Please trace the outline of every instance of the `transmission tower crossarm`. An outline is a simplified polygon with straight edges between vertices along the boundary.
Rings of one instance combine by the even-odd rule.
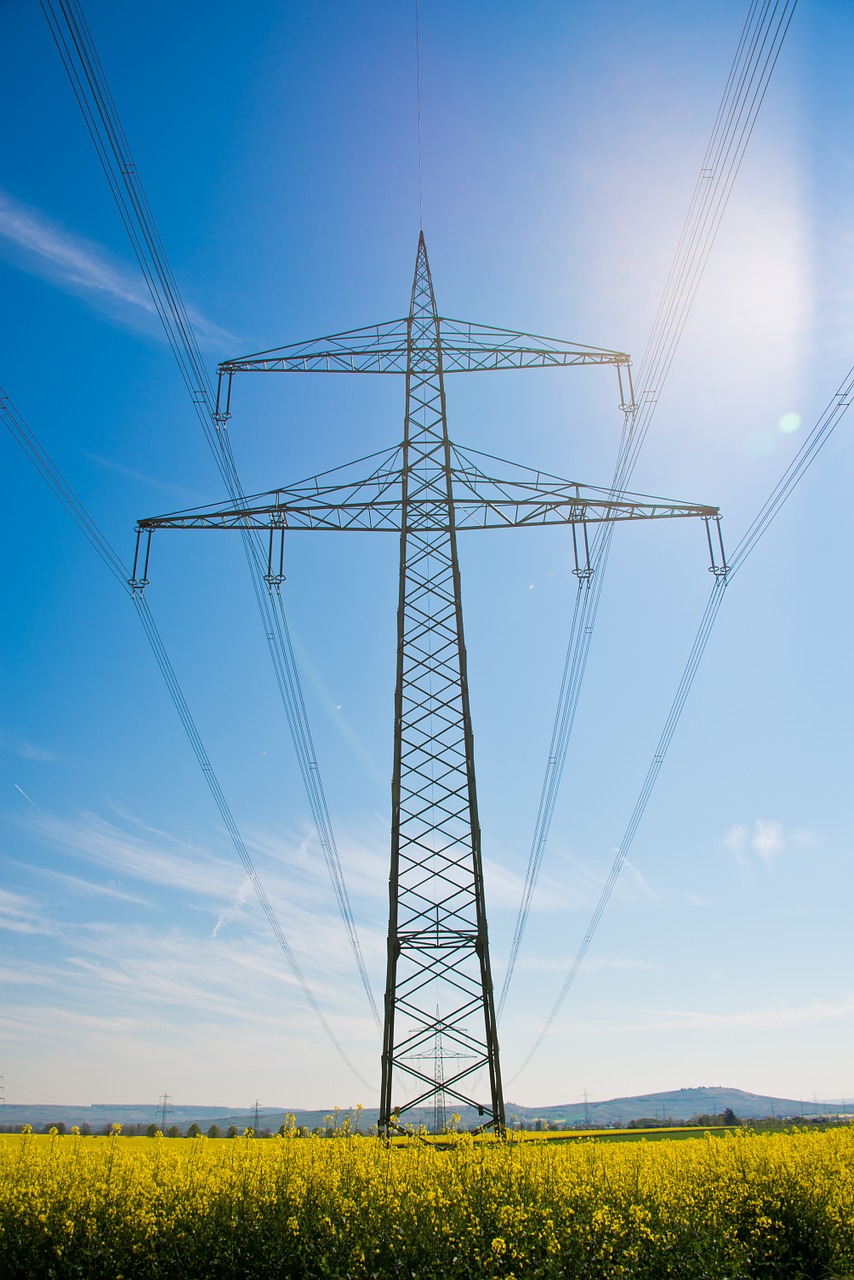
[[[629,368],[630,356],[623,352],[460,320],[438,317],[435,321],[443,357],[443,373],[470,372],[586,365],[611,365]],[[241,372],[344,373],[407,374],[407,319],[394,320],[267,350],[223,362],[219,366],[220,377],[228,377]]]
[[[601,365],[631,366],[630,356],[624,352],[461,320],[442,317],[439,321],[444,373],[508,370],[512,369]]]
[[[572,524],[597,524],[656,519],[692,518],[713,519],[720,515],[717,507],[630,494],[612,496],[610,492],[568,481],[519,484],[498,478],[462,476],[454,471],[454,525],[458,532],[487,529],[537,527]],[[379,482],[371,478],[362,485],[315,487],[309,482],[247,499],[246,505],[203,507],[139,520],[138,527],[142,532],[162,529],[279,530],[322,530],[344,532],[400,532],[403,524],[399,477]],[[418,515],[417,499],[410,503],[410,515]],[[451,528],[447,520],[433,525],[444,530]]]
[[[406,373],[407,322],[405,318],[381,323],[283,346],[222,362],[218,367],[221,376],[242,372],[291,372]]]

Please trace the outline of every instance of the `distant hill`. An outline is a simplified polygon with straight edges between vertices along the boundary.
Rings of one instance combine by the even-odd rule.
[[[613,1099],[537,1107],[519,1107],[507,1102],[507,1115],[515,1114],[526,1122],[538,1118],[570,1127],[587,1124],[598,1129],[644,1118],[684,1122],[696,1115],[719,1115],[729,1107],[739,1119],[757,1119],[772,1116],[783,1118],[836,1114],[841,1104],[834,1102],[818,1102],[774,1097],[746,1092],[738,1089],[719,1086],[690,1088]]]
[[[527,1126],[541,1121],[570,1128],[584,1126],[603,1128],[642,1119],[684,1122],[696,1115],[717,1115],[730,1108],[739,1119],[810,1117],[835,1114],[852,1108],[837,1102],[814,1102],[760,1095],[726,1087],[698,1087],[612,1099],[534,1107],[507,1102],[508,1124],[516,1118]],[[7,1127],[28,1123],[38,1130],[61,1121],[68,1127],[89,1125],[94,1134],[117,1122],[127,1131],[144,1132],[148,1125],[161,1122],[161,1111],[156,1103],[71,1105],[6,1103],[0,1106],[0,1124]],[[177,1125],[182,1132],[194,1121],[205,1131],[215,1122],[223,1132],[232,1124],[240,1131],[254,1125],[254,1110],[177,1104],[169,1108],[166,1125]],[[297,1124],[312,1129],[323,1126],[334,1109],[308,1110],[299,1108],[267,1107],[259,1108],[259,1128],[274,1131],[293,1113]],[[364,1108],[359,1126],[365,1132],[379,1117],[376,1108]],[[461,1110],[461,1128],[473,1128],[479,1119],[472,1109]],[[420,1118],[429,1126],[433,1117],[426,1111]],[[339,1124],[348,1111],[343,1107],[339,1112]],[[348,1113],[355,1119],[354,1108]]]

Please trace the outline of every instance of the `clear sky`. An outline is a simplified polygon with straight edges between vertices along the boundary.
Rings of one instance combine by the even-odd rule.
[[[713,1083],[801,1098],[853,1097],[851,632],[852,418],[841,425],[729,592],[673,746],[614,896],[556,1027],[523,1075],[515,1075],[561,986],[635,801],[710,587],[702,529],[685,522],[618,529],[550,845],[500,1036],[508,1098],[533,1105]],[[0,757],[0,1065],[8,1102],[177,1100],[213,1104],[374,1105],[376,1094],[347,1073],[307,1011],[218,819],[130,605],[15,444],[4,438],[2,753]],[[148,4],[143,11],[89,0],[86,13],[164,240],[209,361],[400,316],[407,310],[418,230],[413,7],[405,3],[331,3]],[[425,232],[442,313],[642,354],[747,9],[744,0],[714,3],[421,0]],[[727,541],[736,543],[853,361],[852,7],[819,0],[797,10],[632,487],[722,507]],[[136,518],[222,498],[223,494],[38,5],[9,0],[0,7],[3,118],[0,241],[3,335],[0,381],[119,551],[130,557]],[[379,1046],[334,907],[236,538],[162,534],[155,544],[149,600],[220,778],[284,928],[333,1026],[364,1077],[379,1084]],[[397,556],[395,538],[306,535],[289,538],[286,598],[325,786],[376,993],[383,991]],[[574,591],[567,532],[555,529],[471,535],[461,553],[494,973],[501,982],[531,838]],[[460,442],[586,483],[608,484],[622,421],[608,370],[566,369],[448,380],[450,432]],[[401,380],[268,377],[239,383],[231,435],[246,490],[256,493],[394,443],[402,436]]]

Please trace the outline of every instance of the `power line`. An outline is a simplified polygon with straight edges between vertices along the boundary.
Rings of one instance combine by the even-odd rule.
[[[631,414],[620,463],[615,474],[615,487],[626,487],[635,466],[664,383],[680,341],[750,139],[798,0],[752,0],[691,200],[636,382],[640,392],[637,411]]]
[[[752,0],[741,34],[640,368],[634,381],[638,393],[625,408],[623,429],[612,484],[612,494],[618,494],[628,486],[677,348],[794,11],[797,0]],[[579,581],[557,706],[525,878],[498,1009],[503,1010],[512,981],[550,831],[586,667],[614,530],[608,523],[596,533],[582,573],[575,564]]]
[[[114,100],[81,7],[77,0],[41,0],[42,8],[111,191],[201,427],[228,492],[234,503],[246,502],[227,431],[228,412],[221,413],[211,379],[134,160]],[[243,536],[244,551],[256,601],[308,800],[337,904],[377,1030],[381,1023],[360,943],[310,729],[279,585],[263,585],[268,564],[260,541],[247,531]]]
[[[744,564],[811,466],[854,399],[854,366],[852,366],[781,478],[736,547],[728,566],[719,569],[658,743],[605,885],[563,985],[542,1029],[522,1064],[511,1079],[516,1079],[529,1063],[543,1042],[555,1020],[577,975],[628,854],[674,734],[722,603],[728,583]]]
[[[852,367],[819,418],[769,497],[737,545],[730,560],[729,573],[730,578],[739,570],[811,466],[854,399],[854,367]]]
[[[689,692],[726,587],[726,577],[717,577],[666,722],[617,854],[590,921],[562,986],[542,1029],[521,1065],[510,1080],[516,1079],[528,1065],[547,1035],[577,975],[626,859],[636,831],[644,812]]]
[[[352,1062],[330,1026],[292,950],[262,883],[218,780],[145,597],[130,585],[130,572],[3,389],[0,386],[0,415],[10,434],[50,487],[125,593],[131,598],[198,764],[237,854],[270,926],[306,1000],[333,1046],[347,1066],[366,1087],[371,1087]]]
[[[418,187],[419,193],[419,227],[423,229],[423,183],[421,87],[420,25],[419,16],[419,2],[415,0],[415,30],[417,126]]]

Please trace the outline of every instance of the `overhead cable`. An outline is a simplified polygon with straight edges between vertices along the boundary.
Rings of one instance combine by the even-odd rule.
[[[232,501],[237,505],[246,502],[224,416],[218,413],[213,385],[120,120],[118,112],[80,4],[75,0],[41,0],[41,5],[133,249],[201,427]],[[361,948],[308,719],[280,590],[264,582],[268,562],[259,538],[245,530],[242,542],[256,601],[309,804],[339,910],[376,1027],[380,1028],[379,1014]]]
[[[797,0],[752,0],[736,51],[638,374],[634,377],[636,404],[627,407],[612,483],[612,495],[618,495],[628,485],[675,354],[792,17]],[[590,577],[580,579],[526,876],[499,1003],[499,1014],[507,999],[551,827],[587,662],[614,530],[612,524],[604,524],[595,532],[590,553]]]
[[[852,367],[761,509],[737,545],[729,560],[729,579],[739,570],[811,466],[854,399],[854,367]]]
[[[614,861],[586,931],[556,1000],[541,1031],[520,1067],[511,1079],[516,1079],[527,1066],[543,1042],[555,1020],[577,975],[627,857],[681,715],[729,583],[755,548],[807,472],[854,399],[854,366],[852,366],[781,478],[737,545],[724,572],[718,572],[660,737]]]
[[[666,722],[617,854],[590,921],[559,993],[541,1031],[519,1068],[509,1080],[514,1080],[522,1073],[544,1041],[577,975],[626,859],[635,833],[642,817],[685,703],[725,591],[726,578],[722,576],[716,579]]]
[[[108,540],[5,392],[0,387],[0,414],[8,431],[68,512],[113,577],[131,598],[185,732],[221,818],[274,935],[309,1006],[341,1059],[366,1088],[371,1087],[352,1062],[331,1027],[316,998],[287,939],[257,871],[220,784],[186,700],[159,631],[143,594],[132,590],[129,583],[130,573]]]
[[[782,47],[798,0],[752,0],[695,186],[688,211],[635,382],[638,405],[630,416],[614,480],[615,488],[625,488],[634,469],[663,386],[680,341]]]

